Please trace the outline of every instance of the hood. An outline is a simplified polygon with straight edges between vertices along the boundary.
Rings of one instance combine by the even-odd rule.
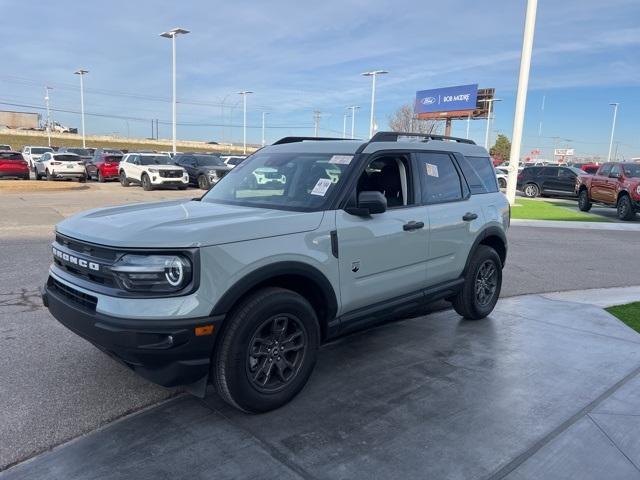
[[[147,248],[178,248],[207,246],[310,231],[319,227],[324,212],[296,212],[259,208],[235,206],[187,200],[136,204],[90,210],[73,216],[56,225],[56,230],[64,235],[89,242],[114,247]]]

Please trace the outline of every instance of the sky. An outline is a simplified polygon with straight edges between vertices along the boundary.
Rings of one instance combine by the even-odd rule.
[[[314,135],[314,111],[320,111],[320,135],[342,136],[345,107],[359,105],[355,120],[357,137],[367,138],[370,109],[371,79],[360,74],[371,69],[386,69],[390,73],[378,78],[375,115],[379,130],[387,129],[389,116],[403,104],[412,103],[417,90],[476,83],[481,87],[494,87],[498,98],[491,130],[492,140],[499,132],[511,137],[526,0],[452,0],[439,2],[419,0],[327,0],[305,3],[295,0],[237,1],[67,1],[0,0],[0,10],[6,20],[0,34],[0,109],[44,112],[44,87],[49,85],[54,120],[69,126],[80,126],[79,78],[72,73],[80,67],[90,71],[85,77],[86,133],[150,137],[152,119],[159,119],[159,137],[171,138],[171,42],[158,34],[177,26],[192,32],[177,39],[178,139],[242,142],[242,101],[237,91],[252,90],[247,99],[248,142],[261,143],[262,112],[266,112],[266,142],[288,135]],[[573,147],[578,156],[607,156],[613,113],[610,102],[619,102],[615,140],[619,157],[640,157],[640,2],[636,0],[539,0],[522,150],[523,155],[537,148],[548,158],[554,147]],[[485,120],[475,120],[470,123],[470,138],[484,144]],[[452,135],[466,136],[466,121],[454,121]]]

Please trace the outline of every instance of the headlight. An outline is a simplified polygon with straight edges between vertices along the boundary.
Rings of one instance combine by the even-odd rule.
[[[136,292],[177,292],[188,286],[192,279],[192,266],[189,259],[181,255],[146,255],[126,254],[117,261],[111,268],[120,286],[126,290]]]
[[[159,170],[156,168],[150,168],[149,167],[148,172],[153,173],[158,173]]]
[[[639,184],[636,188],[636,194],[639,195],[640,195],[640,186]]]

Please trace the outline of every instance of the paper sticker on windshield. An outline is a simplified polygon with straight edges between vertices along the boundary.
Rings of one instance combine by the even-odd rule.
[[[332,184],[331,180],[326,178],[320,178],[317,182],[313,189],[310,193],[312,194],[310,195],[324,196]]]
[[[336,164],[349,165],[353,157],[353,155],[333,155],[329,161],[329,163]]]
[[[437,177],[439,177],[437,165],[426,163],[426,171],[428,176]]]

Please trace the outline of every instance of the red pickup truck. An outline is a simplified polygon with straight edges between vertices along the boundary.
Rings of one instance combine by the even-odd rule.
[[[628,162],[610,162],[602,165],[594,175],[582,175],[577,177],[576,192],[578,196],[578,206],[581,211],[589,211],[594,203],[598,203],[616,207],[618,217],[622,220],[634,220],[636,212],[640,212],[640,164]]]

